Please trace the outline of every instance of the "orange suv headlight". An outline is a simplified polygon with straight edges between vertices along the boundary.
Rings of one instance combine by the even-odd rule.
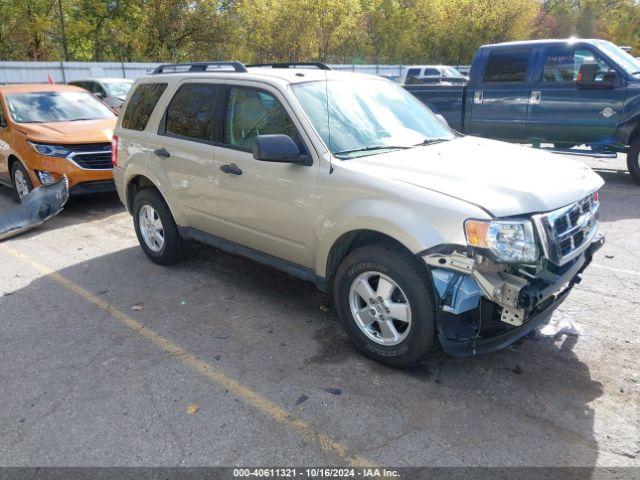
[[[57,157],[63,158],[68,156],[72,152],[65,147],[61,145],[50,144],[46,144],[28,141],[28,144],[39,154],[48,156]]]

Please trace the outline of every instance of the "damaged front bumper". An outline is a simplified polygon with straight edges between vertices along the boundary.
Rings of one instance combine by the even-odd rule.
[[[555,309],[562,303],[573,286],[581,280],[580,275],[589,264],[593,255],[604,243],[604,236],[598,234],[591,238],[588,247],[578,256],[561,267],[549,264],[533,273],[524,270],[514,271],[481,256],[467,255],[454,250],[444,253],[431,253],[422,257],[431,268],[434,289],[439,303],[437,319],[439,340],[444,351],[453,356],[469,356],[494,352],[513,343],[548,321]]]
[[[8,212],[0,215],[0,241],[17,235],[37,227],[52,217],[58,214],[63,208],[69,197],[68,182],[67,178],[64,177],[55,183],[41,186],[32,190],[27,196],[22,199],[22,203]]]

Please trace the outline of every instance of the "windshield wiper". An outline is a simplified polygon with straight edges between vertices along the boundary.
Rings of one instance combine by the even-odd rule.
[[[443,142],[450,140],[451,139],[445,138],[432,138],[430,139],[426,139],[419,143],[414,145],[415,146],[421,146],[430,145]]]
[[[406,149],[411,148],[411,146],[401,145],[403,146],[389,145],[377,145],[373,146],[362,147],[355,149],[342,151],[334,153],[335,156],[346,155],[353,153],[379,150],[392,149]]]

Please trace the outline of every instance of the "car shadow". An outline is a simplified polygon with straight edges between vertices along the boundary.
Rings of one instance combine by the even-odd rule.
[[[462,359],[448,357],[437,349],[424,363],[408,371],[385,367],[361,355],[346,337],[326,297],[310,283],[297,280],[263,265],[204,246],[191,243],[182,262],[167,268],[150,263],[137,247],[86,260],[56,272],[207,361],[216,362],[223,356],[225,372],[246,382],[265,382],[255,388],[273,392],[287,392],[295,385],[331,385],[348,394],[349,401],[338,403],[330,413],[346,419],[383,406],[398,419],[390,424],[372,416],[359,435],[362,439],[357,448],[405,451],[395,456],[395,464],[487,465],[536,466],[565,465],[587,467],[580,476],[587,479],[598,458],[598,444],[594,435],[594,410],[591,403],[603,393],[602,385],[591,377],[588,365],[574,352],[579,337],[560,332],[553,336],[533,336],[501,352],[481,357]],[[39,302],[40,293],[49,290],[53,280],[43,276],[9,296],[11,302]],[[107,346],[118,342],[119,334],[92,331],[96,326],[90,320],[73,331],[82,338],[83,332]],[[66,316],[57,316],[45,310],[40,322],[29,328],[50,330],[60,323],[63,330]],[[61,350],[53,335],[48,346],[52,352]],[[141,304],[145,308],[129,312],[131,304]],[[22,350],[29,352],[28,340],[23,340]],[[315,422],[326,421],[319,412]],[[88,207],[76,207],[81,214]]]

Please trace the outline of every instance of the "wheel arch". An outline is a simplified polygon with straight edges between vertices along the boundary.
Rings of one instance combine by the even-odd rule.
[[[142,173],[138,173],[131,176],[126,182],[125,195],[125,205],[129,213],[133,214],[133,204],[136,192],[148,188],[153,189],[158,192],[158,193],[164,201],[172,215],[174,220],[178,226],[185,226],[182,218],[174,208],[171,201],[169,201],[170,197],[165,193],[158,183],[152,180],[149,176]]]
[[[328,292],[332,291],[336,273],[340,264],[345,257],[358,248],[368,245],[382,245],[393,246],[410,254],[414,255],[411,248],[404,243],[393,236],[377,230],[363,228],[348,231],[339,236],[332,244],[327,256],[324,271],[324,289]],[[427,269],[425,264],[420,264],[423,265],[426,273]]]

